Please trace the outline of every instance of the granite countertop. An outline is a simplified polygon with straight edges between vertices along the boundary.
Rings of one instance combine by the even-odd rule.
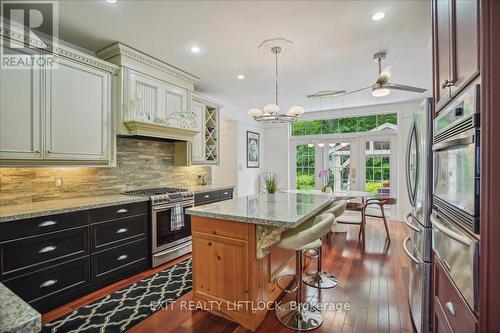
[[[272,195],[264,194],[242,197],[236,199],[209,204],[191,208],[186,211],[190,215],[255,224],[269,226],[290,228],[294,228],[306,220],[319,212],[331,203],[333,197],[328,195],[320,195],[313,193],[287,193],[279,192]]]
[[[224,185],[216,184],[213,184],[209,185],[204,185],[190,186],[187,188],[195,193],[201,193],[218,190],[223,189],[233,188],[236,186],[234,185]]]
[[[108,195],[53,200],[38,202],[34,202],[23,204],[7,206],[0,206],[0,222],[7,222],[22,219],[37,217],[95,208],[138,202],[148,201],[150,198],[129,195],[114,194]]]
[[[0,282],[0,300],[1,298],[0,307],[0,332],[11,333],[18,333],[39,332],[41,329],[41,315],[28,304],[25,302]]]

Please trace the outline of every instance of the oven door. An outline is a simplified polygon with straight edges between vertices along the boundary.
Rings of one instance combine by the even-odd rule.
[[[476,233],[475,220],[479,215],[479,132],[475,127],[445,141],[437,143],[433,146],[434,156],[434,195],[437,199],[434,203],[443,211],[454,218],[457,218],[463,224]]]
[[[184,242],[191,240],[191,216],[185,213],[185,210],[194,206],[194,202],[183,202],[175,204],[171,204],[155,206],[152,207],[152,247],[153,253],[172,247]],[[174,209],[178,204],[181,208],[183,221],[179,225],[178,221],[174,221]]]

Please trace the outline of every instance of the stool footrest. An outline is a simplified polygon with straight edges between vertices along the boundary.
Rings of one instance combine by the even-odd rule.
[[[296,291],[298,288],[300,283],[302,283],[302,281],[299,281],[297,274],[293,273],[288,273],[290,274],[283,274],[276,278],[275,282],[278,287],[279,288],[283,291],[287,293],[291,293]],[[280,283],[281,279],[285,278],[286,277],[293,277],[296,281],[295,286],[291,287],[293,288],[288,288],[281,285]]]

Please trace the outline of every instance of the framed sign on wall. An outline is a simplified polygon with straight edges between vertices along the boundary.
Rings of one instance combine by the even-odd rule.
[[[255,132],[247,131],[247,168],[259,168],[260,166],[260,134]]]

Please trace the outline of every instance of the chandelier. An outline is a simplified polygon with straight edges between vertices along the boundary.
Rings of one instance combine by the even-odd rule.
[[[270,51],[275,57],[275,104],[268,104],[264,106],[263,110],[256,108],[252,108],[248,111],[248,115],[252,117],[257,121],[276,123],[295,122],[305,112],[304,108],[300,106],[292,106],[286,114],[279,114],[279,88],[278,65],[278,57],[284,49],[290,49],[294,44],[290,41],[280,38],[278,39],[266,40],[258,47],[265,52]]]

